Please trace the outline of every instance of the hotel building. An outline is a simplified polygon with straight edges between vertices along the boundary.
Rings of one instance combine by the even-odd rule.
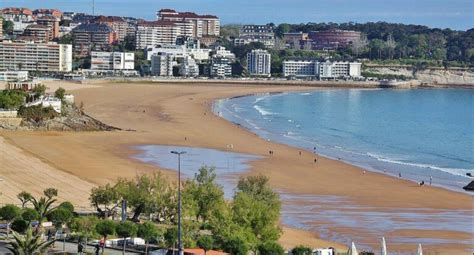
[[[220,21],[218,17],[213,15],[199,15],[195,13],[191,12],[177,12],[171,9],[162,9],[157,12],[157,19],[165,21],[172,21],[179,25],[180,31],[180,35],[186,36],[190,36],[199,38],[205,36],[220,36]]]
[[[180,33],[180,28],[175,22],[159,20],[160,21],[144,21],[138,22],[137,26],[136,39],[136,49],[144,49],[148,47],[153,47],[158,45],[169,44],[175,44],[177,38]]]
[[[258,50],[253,50],[247,54],[247,65],[248,71],[251,76],[265,76],[270,77],[271,75],[271,54],[269,53],[265,50],[257,49]]]
[[[291,77],[308,78],[313,77],[321,79],[355,78],[361,77],[361,63],[355,62],[332,62],[328,61],[324,62],[321,62],[314,60],[294,59],[296,60],[287,60],[283,62],[283,75],[286,77]]]
[[[134,53],[114,52],[107,52],[91,51],[91,70],[134,70]]]
[[[66,44],[46,43],[18,42],[4,41],[0,43],[0,70],[16,70],[29,71],[52,72],[70,72],[72,69],[72,46]]]

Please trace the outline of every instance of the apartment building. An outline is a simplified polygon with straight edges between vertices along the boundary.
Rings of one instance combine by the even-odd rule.
[[[33,11],[33,15],[37,17],[51,16],[56,18],[59,19],[61,18],[63,14],[60,10],[56,9],[37,9]]]
[[[26,8],[16,8],[13,7],[9,8],[4,8],[0,10],[1,15],[4,19],[9,21],[24,22],[31,22],[35,19],[33,17],[33,13],[30,9]]]
[[[92,24],[82,24],[74,28],[71,33],[72,33],[73,40],[74,52],[78,55],[88,55],[94,46],[94,50],[106,50],[110,49],[111,45],[117,41],[116,33],[107,25],[105,24],[90,23]]]
[[[355,78],[361,77],[361,63],[357,62],[332,62],[328,61],[324,62],[320,62],[316,60],[295,59],[291,60],[287,60],[283,62],[283,75],[286,77],[315,77],[321,79]]]
[[[178,64],[177,63],[172,55],[164,53],[162,54],[157,54],[152,56],[151,61],[151,75],[158,76],[173,76],[173,67]]]
[[[263,76],[270,77],[271,75],[271,54],[267,52],[269,51],[258,49],[257,50],[253,50],[247,54],[247,68],[250,75],[255,76]]]
[[[24,31],[23,35],[30,38],[34,38],[35,41],[46,42],[52,40],[51,31],[51,30],[48,26],[33,24],[27,27]]]
[[[227,77],[232,75],[232,67],[231,65],[233,61],[231,59],[221,56],[216,56],[212,58],[210,68],[210,73],[209,73],[211,77],[221,77],[219,78]]]
[[[299,41],[304,41],[308,40],[308,33],[298,32],[290,32],[288,33],[284,33],[283,36],[283,41],[286,43],[291,43],[298,44],[301,42]]]
[[[60,19],[54,16],[45,16],[47,15],[39,17],[36,19],[36,23],[39,25],[47,26],[50,30],[50,36],[49,40],[53,40],[54,39],[59,38],[59,21]]]
[[[0,71],[0,81],[11,82],[18,82],[27,81],[28,79],[28,71]]]
[[[191,56],[195,61],[201,62],[208,61],[210,57],[211,49],[189,48],[184,45],[160,45],[156,47],[147,47],[145,50],[147,60],[150,60],[153,55],[164,53],[172,55],[177,58],[183,58],[187,56]]]
[[[101,24],[105,24],[109,26],[116,33],[117,37],[117,41],[121,42],[124,41],[125,37],[126,37],[128,28],[128,24],[126,20],[125,21],[122,17],[114,16],[99,16],[92,21],[94,23]]]
[[[16,70],[29,71],[52,72],[70,72],[72,69],[72,45],[52,43],[53,42],[45,43],[21,42],[4,41],[0,43],[0,70]]]
[[[180,67],[180,75],[186,77],[194,77],[199,75],[199,67],[196,62],[195,59],[190,56],[185,56],[182,61]]]
[[[3,19],[0,15],[0,28],[3,28]],[[3,38],[3,29],[0,29],[0,40],[4,39]]]
[[[272,48],[275,44],[274,30],[273,26],[267,25],[244,25],[240,30],[239,37],[234,39],[234,45],[238,46],[243,45],[249,44],[253,42],[259,42],[263,44],[268,48]]]
[[[116,52],[107,52],[91,51],[91,70],[134,70],[134,53]]]
[[[142,49],[159,45],[170,44],[175,44],[177,38],[180,33],[180,29],[176,22],[159,20],[160,21],[142,21],[138,22],[137,26],[136,39],[136,49]]]
[[[199,38],[205,36],[220,36],[220,21],[218,17],[213,15],[199,15],[195,13],[191,12],[178,12],[174,10],[170,9],[162,9],[157,12],[157,19],[165,21],[173,21],[179,26],[180,30],[180,35],[186,36],[190,36]]]

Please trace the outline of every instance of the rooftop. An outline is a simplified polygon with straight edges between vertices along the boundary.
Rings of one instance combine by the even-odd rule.
[[[140,26],[152,27],[165,26],[173,26],[177,23],[170,21],[159,20],[157,21],[144,21],[140,20],[142,21],[138,21],[137,25]]]
[[[102,23],[91,23],[89,24],[82,24],[76,27],[71,31],[76,32],[105,32],[110,33],[114,31],[107,25]]]
[[[9,14],[20,15],[20,14],[27,15],[32,15],[33,13],[30,9],[26,8],[6,7],[8,8],[3,8],[1,11],[1,13],[5,14]]]
[[[125,23],[126,22],[122,17],[116,16],[102,16],[102,15],[95,18],[94,18],[93,22],[101,23],[102,22],[121,22]]]
[[[203,18],[214,19],[218,19],[218,17],[214,15],[200,15],[193,12],[176,12],[175,10],[171,9],[161,9],[158,13],[160,17],[169,17],[188,18]]]

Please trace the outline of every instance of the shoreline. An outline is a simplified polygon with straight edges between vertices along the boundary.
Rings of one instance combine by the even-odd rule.
[[[322,158],[315,172],[311,162],[314,155],[306,151],[299,157],[297,148],[265,141],[254,134],[225,120],[215,116],[209,111],[212,101],[218,98],[226,98],[237,95],[296,90],[307,91],[309,87],[267,86],[254,86],[215,84],[198,86],[194,85],[185,86],[174,84],[155,86],[148,84],[118,84],[114,83],[91,89],[84,89],[73,91],[78,101],[84,101],[86,111],[92,116],[110,125],[124,129],[131,128],[138,132],[57,133],[55,137],[39,133],[1,133],[12,139],[20,148],[27,148],[36,156],[45,159],[54,165],[59,165],[65,170],[79,177],[97,184],[103,184],[114,180],[118,177],[132,178],[137,174],[150,172],[162,169],[130,160],[128,156],[133,153],[129,146],[143,144],[156,144],[210,148],[218,150],[226,150],[225,145],[231,143],[235,145],[233,151],[261,155],[263,159],[251,163],[251,174],[264,174],[270,177],[272,185],[276,188],[282,188],[296,196],[300,194],[336,195],[347,197],[362,206],[360,210],[375,210],[368,207],[378,208],[384,211],[388,210],[426,208],[433,211],[444,210],[472,210],[472,200],[469,196],[433,187],[425,187],[422,192],[410,182],[396,179],[382,174],[370,173],[361,178],[361,169],[344,163]],[[441,251],[453,248],[462,253],[473,246],[467,245],[460,246],[449,244],[429,245],[425,249]],[[376,242],[368,233],[349,229],[336,228],[329,231],[346,232],[353,236],[363,235],[369,244]],[[392,244],[393,249],[401,251],[414,250],[411,244]],[[274,157],[265,157],[269,147],[277,151]],[[407,230],[404,235],[417,236],[416,232]],[[397,190],[381,197],[380,194],[392,189]],[[164,171],[170,178],[175,175],[169,171]],[[365,186],[371,186],[371,189],[360,189]],[[344,187],[339,186],[341,182],[345,183]],[[296,241],[303,242],[297,238],[292,238]],[[182,138],[188,137],[187,142]]]
[[[269,96],[282,94],[287,93],[299,93],[304,91],[285,91],[281,92],[259,93],[241,95],[224,98],[216,98],[212,103],[210,107],[210,111],[216,116],[234,125],[239,128],[243,128],[249,132],[256,135],[262,139],[267,139],[263,137],[255,130],[242,124],[219,115],[221,111],[216,112],[218,105],[220,101],[224,101],[246,97],[249,97],[263,95],[267,95]],[[316,153],[307,148],[293,144],[289,144],[285,142],[276,140],[271,140],[271,142],[292,147],[299,150],[303,150],[307,152],[311,153],[318,157],[322,157],[347,164],[355,167],[375,173],[382,174],[390,177],[399,179],[395,173],[390,173],[382,170],[348,161],[343,158],[338,158],[318,152]],[[470,193],[461,189],[463,187],[453,187],[435,184],[431,186],[444,189],[448,191],[464,194],[470,195]],[[415,184],[418,184],[418,181],[413,179],[407,178],[402,178],[403,180],[407,180]],[[350,88],[352,89],[371,90],[370,88]],[[309,89],[308,92],[314,92],[317,90]],[[470,183],[468,178],[466,184]],[[337,89],[343,89],[341,88],[334,88]],[[267,132],[271,131],[265,130]]]

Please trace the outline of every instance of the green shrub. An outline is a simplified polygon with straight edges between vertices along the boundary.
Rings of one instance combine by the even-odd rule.
[[[37,106],[23,107],[25,106],[20,107],[20,108],[18,112],[19,116],[29,121],[33,121],[37,123],[39,123],[45,120],[52,119],[58,116],[58,113],[51,107],[44,108],[40,105],[35,105]]]

